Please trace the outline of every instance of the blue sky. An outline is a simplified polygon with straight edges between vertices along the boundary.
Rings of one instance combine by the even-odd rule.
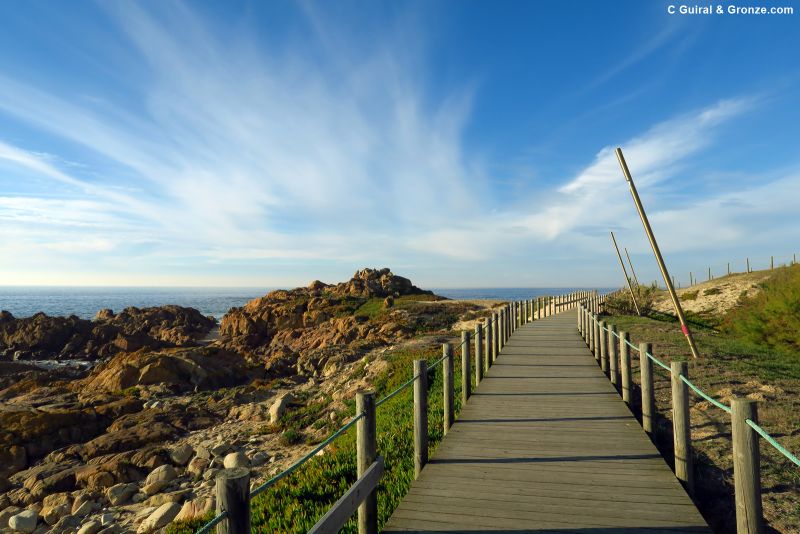
[[[1,2],[0,16],[0,284],[282,286],[304,284],[313,279],[340,281],[362,266],[387,266],[427,287],[612,286],[623,283],[608,234],[612,228],[631,253],[641,279],[654,280],[658,274],[612,149],[622,146],[672,273],[685,284],[689,271],[723,273],[729,260],[739,270],[748,256],[756,267],[789,260],[798,247],[800,183],[800,15],[668,15],[668,2],[615,1],[281,2]]]

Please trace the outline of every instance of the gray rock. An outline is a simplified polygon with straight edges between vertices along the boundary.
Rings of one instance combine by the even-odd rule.
[[[68,515],[61,518],[53,527],[53,532],[74,532],[80,527],[81,523],[81,518],[74,515]]]
[[[211,455],[209,451],[206,447],[202,446],[198,446],[195,450],[196,457],[199,458],[205,459],[207,460],[211,458]]]
[[[170,455],[171,460],[177,465],[182,466],[186,464],[192,457],[195,453],[194,449],[188,444],[184,444],[178,446],[171,450]]]
[[[194,476],[198,476],[202,474],[208,468],[209,464],[209,460],[206,458],[202,458],[198,456],[190,461],[186,469],[186,472]]]
[[[258,466],[262,465],[266,463],[270,460],[270,455],[262,451],[263,452],[258,452],[253,455],[251,459],[251,464],[254,466]]]
[[[116,506],[126,503],[132,496],[138,492],[138,486],[135,484],[127,484],[123,483],[112,486],[106,490],[106,495],[111,505]]]
[[[23,509],[16,506],[9,506],[0,511],[0,528],[7,528],[9,519],[23,510]]]
[[[115,521],[115,515],[111,513],[105,513],[100,516],[100,521],[101,525],[106,526],[110,525],[111,524]]]
[[[287,393],[280,396],[274,401],[269,410],[270,416],[270,422],[274,424],[278,423],[281,417],[286,411],[290,403],[294,401],[293,395]]]
[[[37,512],[33,510],[25,510],[9,518],[8,523],[9,527],[17,531],[25,533],[32,533],[36,528],[39,520],[39,516]]]
[[[77,534],[97,534],[101,529],[101,523],[93,520],[86,523],[79,529]]]
[[[79,517],[85,517],[91,514],[94,508],[93,506],[94,502],[88,500],[80,504],[77,508],[73,509],[72,515]]]
[[[137,532],[144,533],[153,531],[165,526],[173,520],[181,510],[182,505],[174,502],[170,502],[164,504],[158,508],[142,522]]]
[[[166,464],[168,465],[163,465],[156,468],[148,475],[145,481],[145,484],[151,484],[155,482],[163,482],[168,483],[177,477],[177,472],[173,466]]]
[[[250,463],[247,457],[244,453],[240,452],[233,452],[225,456],[223,463],[225,469],[228,469],[238,467],[249,467]]]
[[[227,442],[220,442],[210,450],[211,453],[215,458],[223,456],[229,452],[232,448],[231,444]]]

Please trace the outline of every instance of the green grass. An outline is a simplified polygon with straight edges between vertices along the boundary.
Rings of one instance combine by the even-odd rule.
[[[654,356],[665,362],[688,360],[690,380],[712,397],[729,403],[731,396],[747,396],[758,400],[759,423],[788,449],[796,453],[800,450],[800,351],[793,350],[792,335],[798,335],[797,308],[800,295],[800,275],[787,269],[766,282],[762,293],[753,299],[746,299],[726,317],[689,315],[689,324],[701,355],[696,361],[691,358],[686,340],[676,319],[668,314],[654,314],[650,317],[618,315],[604,316],[605,320],[630,334],[632,344],[652,342]],[[717,532],[736,530],[731,521],[732,469],[729,416],[691,393],[693,446],[696,460],[698,488],[697,497],[701,510]],[[771,527],[780,532],[797,532],[800,527],[800,470],[760,439],[764,513]],[[672,455],[670,381],[668,376],[656,367],[655,380],[657,412],[661,414],[662,423],[657,424],[656,442],[667,459]],[[634,381],[638,383],[638,355],[633,352]]]
[[[286,532],[307,532],[314,524],[356,480],[355,433],[354,428],[343,435],[327,448],[325,454],[312,459],[294,473],[260,495],[251,504],[251,523],[254,531]],[[378,454],[385,458],[386,471],[378,489],[379,527],[383,526],[408,490],[414,475],[413,452],[412,388],[410,387],[377,409]],[[431,362],[440,356],[440,347],[426,349],[397,351],[386,356],[390,366],[374,380],[373,386],[378,400],[412,377],[412,360],[424,358]],[[441,365],[429,373],[428,433],[431,454],[443,437],[443,418]],[[167,532],[174,534],[187,534],[197,529],[202,522],[171,524]],[[456,393],[460,392],[461,384],[460,365],[454,365]],[[356,521],[352,518],[341,532],[357,533]],[[460,410],[460,397],[457,393],[455,404],[456,413]],[[350,412],[346,420],[353,416],[354,406],[349,401]]]
[[[763,345],[774,350],[795,354],[800,352],[800,264],[795,266],[778,269],[771,277],[762,284],[761,290],[754,297],[742,299],[741,303],[726,317],[721,328],[727,333],[754,344]]]

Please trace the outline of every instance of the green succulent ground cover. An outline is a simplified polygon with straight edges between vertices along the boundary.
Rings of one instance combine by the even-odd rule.
[[[294,473],[267,490],[251,502],[251,523],[254,532],[284,532],[299,533],[308,531],[314,524],[356,480],[355,429],[351,429],[330,445],[324,455],[313,458]],[[414,475],[413,453],[412,388],[408,387],[401,393],[379,407],[377,413],[378,452],[385,460],[386,471],[378,489],[379,527],[383,526],[408,490]],[[414,359],[428,359],[429,365],[439,358],[440,350],[437,346],[417,350],[407,349],[397,351],[385,356],[390,365],[372,384],[379,400],[411,378]],[[442,375],[440,365],[429,372],[429,425],[428,432],[431,454],[443,437]],[[195,531],[212,517],[208,517],[193,521],[172,524],[167,531],[172,534],[188,534]],[[455,388],[458,393],[461,387],[460,365],[455,364]],[[349,533],[358,532],[355,522],[352,518],[342,531]],[[456,414],[461,409],[460,397],[457,393],[455,404]],[[347,421],[354,413],[354,407],[351,403]],[[456,350],[455,359],[461,357]]]

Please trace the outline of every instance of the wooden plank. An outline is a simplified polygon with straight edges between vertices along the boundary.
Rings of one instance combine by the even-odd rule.
[[[368,468],[362,477],[358,479],[321,519],[309,530],[307,534],[336,534],[355,512],[361,504],[377,486],[384,473],[384,462],[382,457],[378,457],[374,463]]]
[[[577,330],[575,309],[518,326],[487,371],[438,448],[384,528],[384,532],[481,532],[485,531],[586,532],[590,529],[659,532],[709,532],[708,527],[687,495],[598,364]]]

